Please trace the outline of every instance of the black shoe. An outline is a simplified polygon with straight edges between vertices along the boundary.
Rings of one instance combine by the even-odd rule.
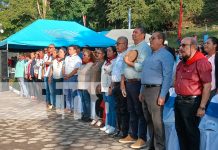
[[[91,122],[93,120],[89,118],[83,118],[83,121],[86,122]]]
[[[114,138],[122,138],[123,137],[123,133],[121,131],[117,131],[116,133],[111,136]]]

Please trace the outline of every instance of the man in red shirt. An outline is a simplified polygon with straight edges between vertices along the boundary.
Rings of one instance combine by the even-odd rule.
[[[181,42],[179,50],[181,55],[182,61],[178,65],[176,69],[175,86],[175,90],[177,94],[175,105],[175,120],[176,130],[178,135],[180,148],[182,150],[199,150],[200,140],[200,132],[198,126],[200,121],[200,117],[203,117],[205,113],[205,107],[207,103],[210,94],[211,84],[211,72],[212,70],[211,65],[207,59],[202,53],[197,51],[197,43],[195,39],[190,37],[185,37]]]

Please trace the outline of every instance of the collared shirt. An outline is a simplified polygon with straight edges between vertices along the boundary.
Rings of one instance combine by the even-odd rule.
[[[176,71],[175,86],[175,90],[177,94],[185,96],[197,96],[202,94],[203,86],[203,84],[208,83],[209,83],[212,81],[211,76],[211,65],[207,59],[205,58],[201,58],[203,59],[198,60],[190,65],[188,65],[184,63],[181,61],[178,65]]]
[[[44,65],[44,77],[48,77],[48,76],[50,72],[51,65]],[[45,54],[43,60],[45,62],[52,62],[53,57],[51,56],[47,56],[49,55]]]
[[[59,79],[63,78],[62,72],[63,64],[63,60],[59,62],[56,58],[52,63],[52,67],[53,71],[52,69],[53,73],[52,71],[53,74],[52,75],[54,79]]]
[[[102,66],[101,71],[101,92],[108,92],[109,88],[109,85],[110,87],[112,81],[111,76],[112,69],[113,65],[113,63],[115,60],[116,59],[112,59],[110,65],[109,63],[108,65],[106,60]]]
[[[44,67],[42,67],[44,63],[44,60],[42,59],[36,59],[36,68],[34,69],[34,73],[38,74],[38,79],[40,79],[41,81],[43,72],[42,68]]]
[[[125,62],[124,69],[124,75],[126,79],[140,79],[141,75],[142,68],[142,64],[145,58],[149,57],[151,54],[151,49],[145,41],[143,39],[143,41],[136,45],[131,46],[127,51],[132,50],[137,50],[138,52],[138,56],[134,64],[134,67],[132,67],[128,66]]]
[[[80,68],[81,64],[82,66],[82,61],[80,57],[79,56],[75,54],[76,55],[71,55],[70,57],[70,55],[65,58],[64,64],[65,74],[70,74],[74,69],[79,68]]]
[[[121,80],[121,75],[123,74],[124,62],[124,57],[126,53],[126,51],[123,52],[118,54],[118,55],[113,62],[112,73],[112,82],[120,82]]]
[[[152,55],[146,59],[145,60],[143,63],[143,67],[141,79],[141,84],[142,84],[141,88],[144,89],[143,84],[155,84],[162,85],[161,88],[160,96],[163,97],[165,97],[171,85],[172,81],[173,68],[174,64],[174,59],[171,53],[164,48],[162,48],[154,52],[152,52]]]
[[[212,73],[211,71],[212,79],[211,86],[211,90],[214,90],[216,87],[215,82],[216,78],[215,77],[215,54],[213,55],[212,56],[208,58],[208,60],[211,64],[212,68]]]
[[[25,62],[24,60],[19,60],[16,65],[15,70],[15,78],[25,77],[24,76]]]

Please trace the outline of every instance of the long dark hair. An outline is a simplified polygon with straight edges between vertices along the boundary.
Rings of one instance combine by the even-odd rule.
[[[207,38],[211,40],[213,44],[216,44],[216,50],[218,53],[218,38],[214,37],[208,37],[210,38]]]
[[[117,55],[117,51],[115,46],[110,46],[107,48],[111,47],[111,48],[113,52],[114,54],[115,52],[115,58]],[[107,50],[106,49],[106,51],[107,51]]]

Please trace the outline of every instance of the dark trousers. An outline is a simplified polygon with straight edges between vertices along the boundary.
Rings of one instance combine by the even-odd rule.
[[[139,101],[139,97],[141,85],[140,81],[136,81],[138,82],[126,82],[127,100],[128,105],[128,109],[130,116],[130,121],[131,137],[136,139],[140,138],[144,140],[145,141],[147,140],[146,135],[147,137],[147,124],[143,114],[142,105],[143,104]]]
[[[165,132],[163,122],[163,106],[159,106],[157,103],[158,98],[160,93],[160,87],[154,87],[146,88],[146,86],[142,92],[142,94],[144,97],[145,98],[142,104],[143,104],[143,110],[145,118],[146,122],[147,120],[147,124],[149,131],[149,132],[151,139],[149,144],[149,148],[151,149],[160,150],[165,150]]]
[[[120,85],[121,84],[117,83],[113,85],[115,86],[114,87],[112,93],[115,99],[116,118],[117,125],[117,129],[123,132],[123,135],[124,137],[128,135],[129,127],[129,113],[127,107],[127,99],[125,97],[124,98],[120,89]]]
[[[175,105],[175,124],[178,137],[179,140],[180,150],[199,150],[200,142],[200,132],[198,126],[200,122],[200,117],[198,117],[196,116],[197,110],[200,104],[201,97],[193,98],[191,99],[187,98],[183,99],[183,98],[177,96],[176,98]]]

